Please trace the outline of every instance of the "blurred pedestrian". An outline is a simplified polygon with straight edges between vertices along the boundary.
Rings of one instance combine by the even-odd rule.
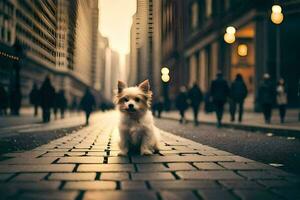
[[[51,115],[50,111],[53,106],[53,102],[55,99],[55,90],[51,83],[50,78],[51,77],[47,76],[44,81],[40,89],[41,104],[43,115],[42,113],[43,122],[45,123],[50,121]]]
[[[8,101],[8,95],[3,85],[0,82],[0,116],[3,115],[7,115]]]
[[[38,108],[40,104],[40,97],[39,90],[36,83],[35,84],[34,82],[33,87],[29,95],[30,103],[31,104],[34,106],[34,115],[35,117],[38,116]]]
[[[210,113],[214,111],[214,104],[213,104],[211,96],[209,91],[207,91],[204,96],[204,109],[205,113]]]
[[[164,108],[164,104],[163,99],[162,97],[159,97],[157,101],[153,104],[153,112],[154,116],[158,116],[156,117],[161,118],[161,114]]]
[[[55,88],[54,90],[54,97],[52,105],[54,117],[55,121],[57,119],[58,107],[58,92],[55,91]]]
[[[179,122],[181,123],[186,122],[185,117],[185,113],[188,108],[188,97],[187,93],[186,88],[185,86],[181,86],[180,89],[178,96],[177,94],[175,105],[176,103],[176,108],[178,109],[180,114],[180,118]]]
[[[89,89],[87,88],[84,95],[81,100],[80,105],[83,110],[84,110],[86,117],[86,125],[90,124],[89,123],[89,118],[91,113],[96,105],[95,99],[93,95],[91,93]]]
[[[61,120],[62,119],[64,118],[64,114],[67,107],[67,100],[64,93],[64,90],[60,90],[57,95],[57,100],[56,102],[58,110],[59,108]]]
[[[76,97],[73,97],[71,105],[71,109],[73,112],[78,110],[77,99]]]
[[[266,73],[263,77],[263,81],[259,87],[258,96],[258,100],[262,108],[263,113],[264,115],[265,123],[269,124],[271,122],[272,108],[273,102],[274,104],[275,96],[276,94],[271,82],[270,75]]]
[[[231,85],[230,92],[230,107],[231,121],[235,121],[235,115],[237,107],[238,105],[239,111],[238,121],[241,122],[242,120],[243,113],[244,107],[244,101],[248,93],[248,91],[245,83],[241,74],[237,74],[235,79]]]
[[[199,123],[198,120],[198,116],[200,105],[203,100],[203,95],[201,90],[197,83],[194,83],[191,89],[189,90],[188,95],[191,104],[192,110],[193,108],[194,122],[194,123],[196,127]]]
[[[277,93],[276,98],[279,109],[280,120],[282,124],[283,123],[284,123],[286,111],[287,102],[288,102],[287,98],[287,94],[286,90],[285,83],[284,79],[281,78],[278,82],[278,84],[276,90]]]
[[[18,84],[16,84],[10,88],[9,97],[9,101],[10,111],[12,115],[19,115],[19,113],[21,106],[22,96],[19,86],[18,88]]]
[[[217,77],[216,79],[212,81],[210,91],[215,108],[216,115],[217,119],[217,127],[221,127],[222,123],[222,119],[224,110],[224,106],[226,102],[227,98],[229,94],[229,88],[228,84],[226,80],[224,80],[223,76],[224,75],[220,72],[217,73]]]

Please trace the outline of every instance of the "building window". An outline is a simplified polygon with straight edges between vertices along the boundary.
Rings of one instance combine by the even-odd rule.
[[[212,14],[212,0],[206,0],[205,2],[206,6],[205,4],[206,10],[205,8],[206,12],[206,18],[210,18]]]
[[[193,29],[197,28],[199,21],[199,5],[196,1],[192,3],[191,8],[191,25],[192,29]]]

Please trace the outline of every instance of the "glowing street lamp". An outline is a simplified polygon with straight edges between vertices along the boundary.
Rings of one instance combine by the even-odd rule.
[[[272,10],[271,16],[271,20],[274,24],[278,25],[281,24],[283,22],[284,16],[282,12],[282,9],[280,5],[273,5],[271,10]],[[280,77],[280,27],[278,26],[276,28],[276,76],[278,80]]]
[[[235,42],[235,37],[236,29],[232,26],[230,26],[226,28],[226,33],[224,35],[224,41],[229,44],[231,44]]]
[[[281,24],[284,18],[282,11],[282,10],[281,6],[277,5],[273,5],[272,7],[271,20],[274,24]]]
[[[169,73],[169,69],[167,67],[163,67],[161,70],[162,77],[161,75],[161,77],[162,81],[166,83],[169,82],[170,78]]]

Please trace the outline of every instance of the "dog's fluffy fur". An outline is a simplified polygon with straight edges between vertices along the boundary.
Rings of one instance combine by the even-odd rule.
[[[115,103],[117,108],[120,112],[120,121],[119,126],[120,140],[119,145],[120,151],[119,155],[127,155],[131,151],[135,149],[139,151],[141,155],[150,155],[159,150],[158,143],[159,145],[159,131],[154,125],[152,113],[150,109],[152,97],[152,93],[150,90],[149,80],[145,80],[145,81],[135,87],[127,87],[125,83],[118,81],[118,91],[115,97]]]

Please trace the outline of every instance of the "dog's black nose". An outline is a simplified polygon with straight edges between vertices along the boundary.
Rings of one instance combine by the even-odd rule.
[[[132,108],[133,110],[134,106],[133,104],[129,104],[128,106],[131,110]]]

